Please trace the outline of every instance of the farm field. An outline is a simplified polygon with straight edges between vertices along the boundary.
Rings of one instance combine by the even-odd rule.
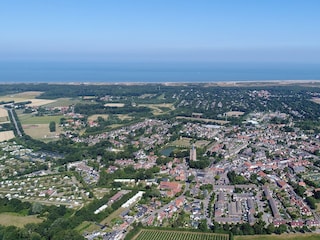
[[[11,100],[18,101],[25,101],[29,99],[33,99],[42,94],[44,92],[36,91],[26,91],[28,92],[23,92],[15,94],[6,95],[0,96],[0,101],[13,101]]]
[[[32,103],[26,105],[26,106],[33,107],[37,107],[49,104],[54,102],[57,100],[53,100],[39,99],[27,99],[30,100]]]
[[[0,118],[3,117],[8,117],[8,111],[6,109],[2,108],[0,108]]]
[[[239,236],[235,236],[234,239],[237,240],[319,240],[320,238],[320,234],[314,234],[310,233],[312,234],[291,234],[273,235],[253,235]]]
[[[41,223],[43,220],[34,216],[23,216],[17,215],[13,213],[1,213],[0,216],[0,225],[9,226],[14,226],[22,228],[23,227],[27,224],[30,223]]]
[[[144,229],[140,231],[140,233],[133,239],[136,240],[187,240],[229,240],[229,235],[223,234],[206,233],[194,232],[188,232],[157,230],[148,230]]]
[[[74,105],[78,103],[85,103],[84,102],[82,99],[78,98],[59,98],[54,100],[56,101],[45,105],[47,107],[67,107],[71,105]],[[85,102],[86,103],[86,104],[90,104],[90,102]]]
[[[60,130],[60,129],[57,125],[56,130],[56,132],[50,132],[49,129],[49,124],[23,124],[22,126],[25,133],[33,138],[38,139],[40,139],[44,141],[49,140],[57,139],[56,135],[57,136],[59,136]]]
[[[0,108],[0,123],[5,123],[9,122],[8,113],[8,111],[6,109],[2,108]]]
[[[2,131],[4,132],[0,132],[0,142],[6,141],[14,138],[15,137],[13,131]]]
[[[16,94],[10,95],[0,96],[0,101],[15,101],[16,103],[20,102],[29,101],[33,102],[30,104],[27,105],[29,106],[40,106],[55,102],[56,100],[38,99],[34,98],[38,96],[43,92],[31,91],[29,92],[24,92]]]
[[[63,116],[64,115],[52,116],[35,116],[31,114],[18,114],[19,119],[22,125],[23,124],[48,124],[52,121],[55,121],[58,126],[60,122],[60,120]]]

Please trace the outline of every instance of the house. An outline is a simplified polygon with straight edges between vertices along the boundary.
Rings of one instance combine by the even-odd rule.
[[[167,190],[166,194],[168,195],[166,196],[172,197],[174,196],[181,191],[182,187],[183,186],[179,183],[177,182],[173,182],[163,181],[161,182],[160,183],[160,190]]]
[[[303,227],[304,225],[304,221],[300,220],[294,220],[290,222],[291,227]]]
[[[307,220],[306,223],[307,226],[310,227],[319,227],[320,225],[320,221],[316,220]]]

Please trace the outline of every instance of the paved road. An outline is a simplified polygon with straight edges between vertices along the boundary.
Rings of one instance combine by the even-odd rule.
[[[211,206],[210,209],[211,213],[208,212],[208,210],[210,199],[213,192],[212,191],[210,195],[209,193],[208,196],[203,201],[203,206],[204,206],[203,208],[204,214],[206,218],[208,227],[209,228],[213,225],[212,220],[211,218],[213,213]],[[210,215],[211,217],[209,217],[209,213]]]
[[[7,109],[10,113],[12,117],[13,122],[16,129],[16,131],[19,137],[23,136],[22,135],[22,134],[19,128],[14,115],[13,113],[13,109]]]

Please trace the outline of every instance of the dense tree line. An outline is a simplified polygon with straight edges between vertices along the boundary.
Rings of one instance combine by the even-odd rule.
[[[133,166],[128,166],[122,169],[119,169],[113,173],[106,173],[105,169],[100,170],[100,177],[98,182],[98,186],[109,186],[113,184],[114,179],[135,179],[136,181],[154,178],[155,173],[158,173],[160,170],[160,168],[156,166],[148,169],[134,169]],[[120,185],[121,186],[116,186],[118,187],[122,186]]]
[[[75,105],[74,110],[77,113],[83,114],[89,116],[87,115],[102,114],[125,114],[134,115],[134,116],[150,114],[151,111],[150,108],[144,107],[135,107],[130,105],[126,105],[123,107],[105,107],[103,103],[91,104],[87,104],[79,103]]]
[[[249,182],[242,176],[235,173],[235,171],[229,171],[227,174],[227,176],[229,180],[232,185],[241,184],[245,184]]]
[[[189,161],[189,165],[191,168],[202,169],[203,169],[209,166],[210,162],[210,160],[208,159],[199,159],[201,160],[193,161]]]

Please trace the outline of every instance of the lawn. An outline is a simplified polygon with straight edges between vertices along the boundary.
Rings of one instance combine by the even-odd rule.
[[[189,142],[193,139],[189,138],[183,138],[185,137],[181,138],[178,140],[174,141],[170,143],[169,142],[169,146],[180,147],[188,148],[191,147],[191,143]]]
[[[234,239],[237,240],[320,240],[320,234],[314,234],[310,233],[312,234],[291,234],[273,235],[257,235],[235,236]]]
[[[81,235],[84,232],[89,232],[98,231],[102,228],[93,222],[85,221],[84,222],[80,224],[80,225],[75,228],[75,230],[79,232]]]
[[[14,226],[23,228],[26,224],[31,223],[41,223],[43,220],[34,216],[22,216],[12,213],[1,213],[0,216],[0,225],[9,226],[13,225]]]
[[[196,147],[203,148],[207,146],[209,146],[207,145],[211,142],[210,141],[202,140],[198,140],[200,141],[196,141],[195,144]]]
[[[109,227],[111,224],[113,219],[118,218],[119,218],[119,216],[122,212],[126,210],[126,208],[123,208],[121,207],[109,215],[106,219],[105,219],[100,223],[103,225],[107,224]]]

